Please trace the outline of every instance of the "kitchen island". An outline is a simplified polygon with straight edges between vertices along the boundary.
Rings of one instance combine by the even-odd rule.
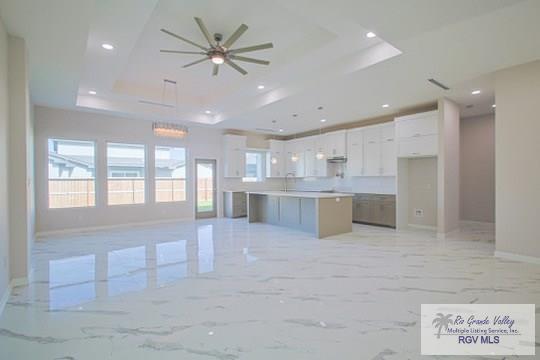
[[[353,194],[337,193],[311,192],[289,191],[256,191],[247,193],[248,222],[262,222],[289,227],[309,232],[319,238],[345,233],[352,232],[352,202]]]

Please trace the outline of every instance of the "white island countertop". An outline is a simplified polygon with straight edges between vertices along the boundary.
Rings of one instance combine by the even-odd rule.
[[[289,197],[310,198],[314,199],[335,198],[349,197],[353,197],[355,195],[348,193],[338,193],[322,192],[284,191],[248,191],[247,194],[264,195],[272,196]]]

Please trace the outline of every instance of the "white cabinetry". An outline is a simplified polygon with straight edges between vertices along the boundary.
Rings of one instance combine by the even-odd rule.
[[[266,177],[271,178],[276,178],[285,177],[286,173],[286,165],[285,142],[283,141],[270,139],[269,142],[269,152],[267,153],[266,166]]]
[[[346,157],[347,153],[346,152],[347,148],[346,141],[346,133],[345,129],[340,131],[332,132],[324,134],[324,141],[323,139],[325,149],[325,153],[328,158],[341,157]]]
[[[398,157],[418,157],[437,156],[438,150],[438,111],[427,112],[395,118],[398,152]]]
[[[347,172],[348,176],[363,176],[364,168],[364,138],[363,129],[355,129],[347,131]]]
[[[389,124],[375,125],[359,129],[349,130],[347,134],[348,157],[347,162],[347,172],[348,176],[396,176],[397,161],[394,130],[394,122]]]
[[[397,154],[395,138],[395,127],[394,123],[389,124],[381,125],[380,130],[380,141],[381,163],[380,162],[381,171],[380,175],[385,176],[395,176],[397,173]]]
[[[240,178],[245,176],[245,169],[246,165],[245,161],[246,137],[238,135],[226,134],[224,137],[224,177],[240,177]]]

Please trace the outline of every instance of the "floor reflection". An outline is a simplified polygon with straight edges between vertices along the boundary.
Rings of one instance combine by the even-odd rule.
[[[73,257],[49,261],[49,309],[55,310],[76,305],[93,300],[96,296],[95,283],[95,255],[89,255],[85,256]]]
[[[182,279],[188,276],[188,258],[186,248],[187,243],[186,240],[156,244],[157,274],[157,285],[162,286]]]
[[[210,272],[214,271],[214,248],[213,229],[212,225],[199,226],[197,230],[198,242],[198,273],[201,274]]]
[[[139,291],[145,289],[147,286],[146,261],[146,246],[128,248],[108,252],[108,294],[111,296],[133,291]]]
[[[149,243],[139,246],[132,246],[119,249],[98,251],[93,254],[52,260],[48,260],[49,290],[49,308],[54,310],[77,306],[103,296],[115,296],[154,287],[161,287],[175,283],[187,277],[210,273],[216,270],[216,255],[214,233],[214,227],[211,223],[198,226],[193,240],[183,240]],[[231,256],[236,256],[240,262],[251,263],[259,259],[248,252],[250,248],[244,247],[227,253]],[[190,242],[192,246],[190,251]]]

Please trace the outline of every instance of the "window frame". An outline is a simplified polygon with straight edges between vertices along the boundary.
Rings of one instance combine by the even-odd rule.
[[[75,209],[97,208],[98,204],[98,194],[99,190],[98,177],[100,173],[98,166],[98,140],[91,138],[74,137],[68,136],[48,136],[47,134],[45,148],[46,146],[46,155],[47,173],[46,180],[47,182],[46,187],[46,191],[47,211],[53,211]],[[80,206],[58,207],[51,207],[49,183],[50,179],[51,180],[50,176],[49,165],[49,140],[67,141],[80,142],[85,142],[93,144],[93,153],[94,175],[93,179],[94,183],[94,205]]]
[[[135,142],[128,141],[128,142],[110,140],[111,141],[105,141],[105,176],[106,190],[104,195],[106,200],[105,202],[106,206],[114,207],[125,206],[143,206],[148,204],[149,196],[148,187],[148,157],[149,155],[147,150],[148,146],[146,142],[141,140],[140,143]],[[142,148],[144,152],[143,157],[144,161],[143,176],[142,180],[144,185],[143,198],[143,202],[132,203],[110,204],[109,187],[109,154],[108,156],[109,149],[109,145],[118,145],[137,146]],[[116,179],[123,179],[121,176]]]
[[[260,172],[259,176],[255,177],[250,177],[246,176],[242,177],[242,183],[258,183],[265,182],[266,178],[266,151],[258,150],[246,150],[244,155],[246,163],[245,164],[245,175],[247,175],[247,165],[248,167],[247,158],[248,154],[256,154],[259,159],[257,163],[258,169]]]
[[[155,204],[165,204],[184,203],[188,201],[189,197],[188,190],[189,186],[188,182],[189,182],[188,150],[186,144],[167,144],[157,143],[152,145],[154,149],[153,156],[153,167],[154,165],[153,174],[153,198]],[[156,174],[156,152],[157,148],[179,148],[184,150],[185,163],[184,165],[185,169],[184,186],[184,192],[185,196],[184,200],[158,201],[157,198],[157,190],[156,181],[158,178]],[[171,177],[170,179],[176,179]]]

